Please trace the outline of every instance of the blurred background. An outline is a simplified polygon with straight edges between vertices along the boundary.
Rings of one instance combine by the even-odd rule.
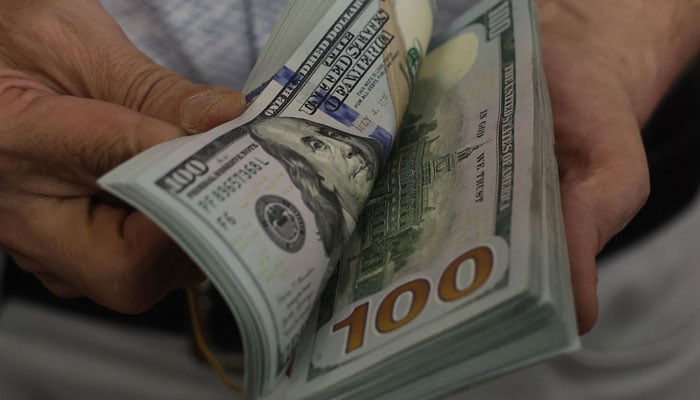
[[[700,171],[700,63],[696,63],[663,103],[643,133],[651,169],[652,191],[648,204],[628,227],[611,242],[600,258],[599,287],[601,314],[595,329],[583,339],[583,347],[580,351],[455,395],[453,399],[504,399],[509,398],[566,399],[698,399],[700,392],[700,304],[697,293],[700,288],[700,201],[697,196]],[[0,398],[12,400],[37,399],[55,400],[82,398],[119,399],[228,399],[232,396],[206,364],[197,357],[191,338],[185,295],[176,291],[152,310],[142,315],[126,316],[113,313],[86,300],[62,300],[54,298],[31,276],[22,271],[9,259],[0,262]],[[257,25],[257,29],[269,31],[270,27]]]

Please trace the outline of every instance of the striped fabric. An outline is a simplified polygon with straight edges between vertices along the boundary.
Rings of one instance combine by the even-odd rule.
[[[278,15],[286,5],[288,0],[102,0],[103,5],[118,21],[127,34],[139,48],[160,64],[175,70],[194,82],[217,84],[235,88],[241,88],[260,50],[264,45]],[[451,18],[462,13],[473,0],[437,0],[438,10],[436,27],[444,27]]]
[[[118,21],[127,34],[138,47],[159,63],[177,71],[195,82],[217,84],[239,89],[243,84],[278,15],[286,4],[286,0],[269,1],[237,0],[212,0],[204,1],[180,0],[102,0],[103,5]]]

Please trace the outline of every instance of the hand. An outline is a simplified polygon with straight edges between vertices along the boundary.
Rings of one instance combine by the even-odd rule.
[[[137,50],[96,0],[71,1],[65,0],[26,1],[22,0],[0,0],[0,163],[0,246],[5,247],[22,268],[32,273],[50,290],[60,296],[87,296],[116,311],[134,313],[148,309],[172,288],[188,285],[200,279],[200,274],[185,255],[155,226],[142,214],[103,203],[96,179],[125,160],[151,146],[186,134],[205,130],[231,119],[244,110],[246,101],[240,94],[223,88],[194,85],[176,74],[157,65]]]
[[[696,29],[682,22],[687,18],[694,25],[692,15],[698,15],[698,0],[673,0],[660,6],[660,2],[645,0],[618,1],[596,0],[578,1],[538,0],[543,55],[553,108],[557,158],[559,163],[561,191],[579,330],[583,334],[592,328],[598,314],[596,256],[610,238],[622,229],[643,205],[650,190],[647,164],[639,128],[645,123],[659,100],[685,64],[698,48],[695,41],[684,41],[689,47],[678,49],[690,55],[673,50],[679,38],[693,36]],[[681,4],[689,5],[683,10]]]

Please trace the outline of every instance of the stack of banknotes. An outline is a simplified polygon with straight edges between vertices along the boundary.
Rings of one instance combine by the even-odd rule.
[[[576,348],[578,341],[560,202],[551,113],[539,47],[535,8],[529,0],[485,0],[475,3],[451,28],[431,41],[433,4],[428,0],[295,0],[285,10],[247,84],[250,106],[241,117],[200,135],[183,138],[154,147],[115,169],[100,180],[102,186],[151,217],[191,256],[226,300],[239,326],[245,355],[243,383],[250,398],[271,394],[284,380],[287,399],[429,399]]]

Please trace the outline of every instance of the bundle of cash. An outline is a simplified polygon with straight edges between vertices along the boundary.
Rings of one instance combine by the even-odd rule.
[[[433,6],[429,0],[295,0],[285,10],[249,80],[250,106],[242,116],[211,131],[156,146],[115,169],[100,180],[102,186],[151,217],[196,261],[227,302],[239,326],[245,354],[244,381],[248,397],[263,397],[288,379],[287,399],[429,399],[575,348],[578,344],[561,211],[551,114],[540,54],[535,11],[530,1],[492,0],[477,2],[445,33],[430,42]]]

